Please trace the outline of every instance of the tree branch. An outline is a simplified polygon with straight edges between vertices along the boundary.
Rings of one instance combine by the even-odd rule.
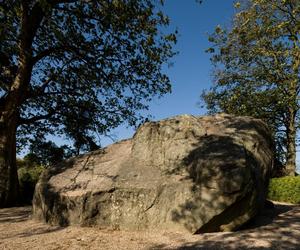
[[[55,114],[55,110],[54,109],[52,110],[48,113],[44,115],[40,115],[29,118],[24,118],[20,117],[18,121],[18,125],[26,125],[31,124],[38,121],[48,119]]]
[[[65,3],[74,3],[79,1],[77,0],[48,0],[48,3],[53,5]]]
[[[32,63],[35,64],[39,61],[45,57],[49,56],[54,53],[59,51],[64,48],[62,47],[64,46],[58,46],[54,47],[51,47],[42,51],[32,58]]]

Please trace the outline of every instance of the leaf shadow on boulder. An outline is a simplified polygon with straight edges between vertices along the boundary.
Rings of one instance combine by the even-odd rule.
[[[190,152],[183,160],[181,164],[171,174],[181,173],[182,169],[186,169],[189,177],[193,183],[191,190],[194,194],[195,199],[187,201],[178,208],[172,211],[172,220],[179,223],[183,222],[185,227],[191,232],[198,233],[234,230],[238,229],[241,223],[245,222],[249,216],[253,217],[263,205],[266,193],[266,184],[262,175],[263,170],[261,164],[254,154],[248,150],[241,144],[236,142],[232,137],[224,135],[209,135],[199,137],[197,142],[193,145],[195,149]]]

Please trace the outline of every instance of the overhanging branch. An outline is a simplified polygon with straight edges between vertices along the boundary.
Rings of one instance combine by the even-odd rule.
[[[18,125],[26,125],[31,124],[38,121],[48,119],[52,117],[55,113],[55,111],[53,110],[48,113],[43,115],[39,115],[29,118],[24,118],[20,117],[18,121]]]

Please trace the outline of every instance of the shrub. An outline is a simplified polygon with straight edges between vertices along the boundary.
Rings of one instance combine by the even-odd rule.
[[[40,165],[34,165],[30,167],[27,167],[29,166],[19,168],[18,171],[19,181],[20,185],[20,189],[22,201],[21,202],[26,204],[30,204],[32,200],[34,192],[35,186],[38,180],[40,175],[44,169],[44,167]]]
[[[295,204],[300,204],[300,176],[285,176],[287,177],[275,178],[271,179],[270,181],[268,193],[268,198],[271,200],[283,202],[287,202]]]

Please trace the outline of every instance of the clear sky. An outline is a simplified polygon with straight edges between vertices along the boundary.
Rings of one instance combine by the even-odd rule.
[[[172,60],[173,66],[169,68],[165,67],[165,73],[169,76],[172,86],[172,93],[166,95],[159,99],[154,99],[145,115],[151,115],[154,120],[158,120],[177,115],[182,114],[205,115],[205,110],[200,108],[197,104],[200,99],[200,95],[203,89],[211,87],[211,79],[210,74],[212,67],[209,59],[209,55],[204,51],[210,46],[208,40],[208,34],[213,32],[215,28],[218,24],[223,25],[230,24],[231,18],[234,12],[233,4],[234,0],[203,0],[201,5],[195,0],[165,0],[165,4],[163,8],[164,13],[170,17],[170,30],[173,31],[177,28],[179,34],[177,43],[174,49],[179,52]],[[132,137],[135,128],[129,128],[125,126],[121,126],[111,132],[112,137],[115,141],[108,137],[101,138],[101,146],[105,146],[119,140]],[[53,140],[57,145],[70,144],[71,142],[67,141],[63,138],[49,136],[48,139]],[[28,151],[24,150],[18,156],[23,157]]]
[[[201,5],[194,0],[165,0],[164,12],[170,17],[171,23],[171,28],[177,28],[179,32],[178,42],[175,48],[180,53],[172,59],[173,67],[165,69],[166,73],[170,78],[172,86],[172,93],[165,96],[160,99],[156,99],[151,103],[148,113],[157,120],[180,114],[186,114],[201,115],[205,114],[205,110],[200,108],[198,104],[202,90],[211,86],[211,73],[212,67],[209,58],[209,54],[204,52],[210,45],[208,41],[208,34],[213,32],[215,27],[219,24],[222,25],[229,25],[234,11],[233,4],[234,0],[204,0]],[[132,129],[121,126],[113,132],[118,140],[124,138],[131,137],[134,131]],[[102,146],[113,142],[107,138],[102,140]]]
[[[208,34],[213,32],[217,25],[225,26],[229,26],[235,11],[233,5],[236,0],[203,0],[202,4],[197,3],[196,0],[165,0],[164,12],[170,17],[171,23],[171,28],[177,28],[179,32],[178,42],[175,49],[180,53],[172,60],[174,64],[172,68],[167,68],[166,72],[171,81],[172,87],[172,93],[164,96],[160,99],[156,99],[150,104],[150,108],[146,113],[154,117],[154,121],[181,114],[205,115],[206,109],[201,109],[199,103],[201,94],[204,89],[208,89],[212,84],[212,80],[211,76],[212,66],[210,60],[210,55],[204,51],[211,45],[208,41]],[[132,137],[135,129],[121,126],[113,131],[114,139],[119,140]],[[104,138],[101,142],[103,147],[114,142],[110,138]],[[300,173],[299,149],[298,147],[297,158],[297,169]]]
[[[202,4],[197,3],[196,0],[165,0],[164,12],[170,17],[171,23],[171,30],[177,28],[179,32],[178,42],[175,49],[180,53],[172,59],[174,66],[165,70],[171,81],[172,87],[172,93],[164,96],[160,99],[155,99],[150,105],[150,109],[144,114],[154,116],[154,121],[181,114],[204,115],[206,110],[200,108],[197,104],[200,100],[200,95],[203,90],[209,88],[212,84],[211,73],[212,67],[209,54],[204,52],[210,45],[208,41],[208,34],[213,32],[217,25],[226,26],[230,25],[234,11],[233,5],[236,0],[203,0]],[[134,129],[121,126],[112,132],[114,139],[119,140],[131,137],[134,133]],[[115,142],[108,138],[103,138],[101,142],[102,147]],[[57,138],[55,141],[58,145],[67,143],[61,139]],[[297,154],[298,171],[300,171],[299,153]]]

